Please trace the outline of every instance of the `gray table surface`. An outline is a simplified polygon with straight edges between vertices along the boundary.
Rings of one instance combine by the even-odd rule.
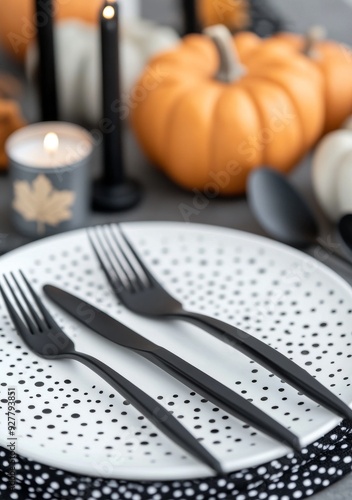
[[[142,204],[130,211],[118,214],[102,214],[90,212],[87,225],[113,221],[118,222],[153,220],[184,221],[179,205],[186,204],[192,207],[194,194],[182,190],[174,185],[150,165],[143,156],[129,131],[126,131],[126,161],[129,173],[143,184],[144,194]],[[352,0],[269,0],[287,21],[290,29],[302,32],[312,25],[321,24],[327,28],[330,37],[352,45]],[[246,198],[223,199],[219,198],[211,200],[205,208],[191,218],[192,223],[209,224],[233,228],[257,234],[264,234],[249,210]],[[14,232],[9,219],[9,208],[10,200],[8,178],[0,175],[0,252],[12,247],[17,247],[29,241]],[[319,209],[313,195],[310,178],[310,159],[308,156],[291,175],[291,179],[316,212],[321,223],[323,238],[334,237],[334,229],[327,221]],[[181,23],[176,0],[142,0],[143,15],[158,21],[179,28]],[[352,474],[313,498],[319,500],[350,500],[352,487]],[[38,119],[36,96],[31,88],[26,87],[22,101],[24,111],[28,119],[33,121]],[[23,69],[0,52],[0,72],[9,71],[23,79]],[[92,175],[98,172],[100,163],[98,154]]]

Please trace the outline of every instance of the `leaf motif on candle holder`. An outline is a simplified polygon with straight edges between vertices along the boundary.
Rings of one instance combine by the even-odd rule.
[[[14,192],[13,209],[21,215],[26,220],[31,222],[33,221],[37,223],[37,230],[38,234],[45,234],[45,225],[56,226],[62,222],[72,218],[72,213],[71,209],[76,196],[73,191],[63,190],[64,191],[56,190],[50,180],[44,175],[40,175],[31,183],[24,181],[14,181]]]

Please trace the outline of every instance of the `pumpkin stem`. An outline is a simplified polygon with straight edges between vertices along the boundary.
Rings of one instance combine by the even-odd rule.
[[[224,25],[214,25],[203,30],[204,34],[212,39],[218,51],[220,60],[219,69],[215,77],[219,81],[227,83],[232,83],[242,77],[246,72],[245,68],[240,64],[231,33]]]
[[[302,49],[303,54],[311,58],[317,58],[316,44],[326,38],[326,29],[322,26],[313,26],[308,31],[305,36],[305,40],[303,50]]]

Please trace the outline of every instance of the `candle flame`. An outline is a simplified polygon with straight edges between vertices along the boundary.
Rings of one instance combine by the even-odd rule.
[[[111,6],[106,6],[103,10],[103,16],[104,18],[110,20],[108,19],[113,19],[115,15],[115,9]]]
[[[49,153],[50,154],[56,153],[59,147],[59,139],[56,133],[48,133],[44,138],[43,146],[44,146],[45,151]]]

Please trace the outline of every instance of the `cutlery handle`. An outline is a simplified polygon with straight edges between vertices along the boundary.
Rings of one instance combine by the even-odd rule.
[[[220,340],[228,344],[244,354],[292,386],[318,403],[345,418],[352,420],[352,410],[340,399],[318,381],[305,370],[275,349],[247,333],[236,327],[232,326],[217,319],[201,314],[184,310],[176,316],[182,318],[196,325],[201,327]]]
[[[151,397],[124,377],[99,360],[87,354],[74,351],[68,357],[82,363],[93,371],[102,378],[117,391],[160,430],[172,440],[199,460],[206,464],[219,474],[224,474],[221,465],[198,441],[173,415]]]
[[[144,357],[160,367],[189,387],[197,392],[205,398],[235,417],[250,425],[283,444],[298,451],[301,449],[300,442],[297,436],[274,419],[241,396],[213,378],[176,355],[165,349],[160,347],[151,353],[138,352]]]

